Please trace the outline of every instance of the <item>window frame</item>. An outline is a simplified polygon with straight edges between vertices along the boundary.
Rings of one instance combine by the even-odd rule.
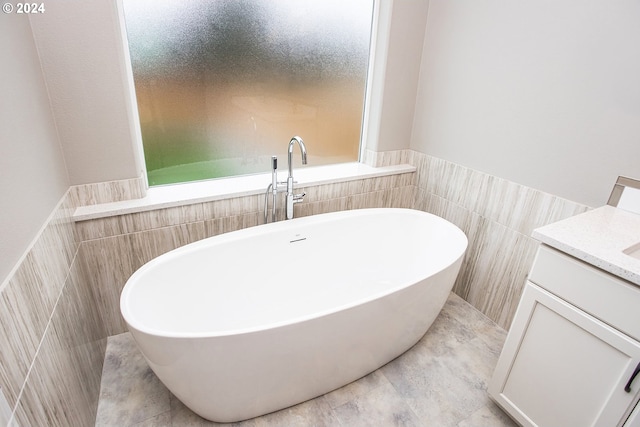
[[[372,32],[371,37],[364,103],[359,152],[357,163],[364,163],[366,151],[378,151],[378,147],[384,90],[384,83],[389,40],[390,36],[393,0],[373,0]],[[120,34],[120,43],[125,95],[127,100],[127,117],[130,122],[131,138],[140,176],[143,177],[147,190],[149,186],[146,166],[133,72],[127,37],[124,13],[123,0],[116,0],[115,5],[117,11]],[[234,179],[241,175],[215,178],[217,180]],[[192,182],[169,184],[173,186],[187,185]]]

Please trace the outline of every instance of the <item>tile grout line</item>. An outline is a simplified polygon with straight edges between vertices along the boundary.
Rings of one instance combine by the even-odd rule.
[[[25,390],[30,378],[38,356],[52,324],[53,316],[54,316],[61,298],[68,284],[72,269],[72,267],[76,261],[80,246],[79,244],[70,264],[59,293],[53,306],[41,338],[24,380],[23,384],[16,399],[16,403],[11,414],[11,417],[7,426],[18,427],[17,421],[15,419],[16,411],[17,411]]]

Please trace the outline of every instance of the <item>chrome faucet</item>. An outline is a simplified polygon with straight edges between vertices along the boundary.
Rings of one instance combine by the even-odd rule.
[[[302,164],[307,164],[307,152],[303,140],[298,136],[294,136],[290,141],[288,147],[288,174],[286,192],[286,219],[292,219],[294,215],[294,211],[293,207],[295,203],[302,202],[305,193],[297,194],[293,194],[294,188],[293,189],[294,182],[293,174],[292,153],[294,144],[297,142],[301,150]]]
[[[268,186],[265,194],[264,211],[264,223],[266,224],[268,221],[268,198],[270,194],[272,197],[272,205],[271,222],[276,222],[276,217],[277,193],[283,190],[280,184],[284,184],[277,181],[277,156],[271,156],[272,176],[272,183]]]

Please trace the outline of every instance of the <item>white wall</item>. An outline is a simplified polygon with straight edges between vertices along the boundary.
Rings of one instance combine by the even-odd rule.
[[[0,56],[2,63],[0,70],[0,262],[0,285],[5,279],[11,270],[26,250],[69,187],[68,177],[51,110],[49,100],[29,22],[26,15],[7,14],[1,13],[0,18]]]
[[[411,144],[413,149],[582,203],[595,207],[605,204],[618,174],[640,178],[640,3],[636,0],[598,0],[586,2],[579,0],[548,0],[528,2],[430,0],[428,18]]]
[[[368,148],[375,151],[388,151],[409,148],[420,68],[429,1],[401,0],[381,0],[382,5],[387,7],[391,2],[391,17],[388,23],[388,37],[384,60],[375,65],[384,68],[384,80],[382,89],[376,94],[380,99],[376,100],[380,109],[378,134],[368,142]],[[383,70],[375,70],[379,73]]]
[[[374,149],[383,151],[410,148],[595,207],[604,203],[618,175],[640,177],[640,62],[640,4],[635,0],[581,2],[577,0],[505,3],[491,0],[469,2],[438,0],[395,0],[392,5],[392,19],[379,132]],[[128,119],[132,115],[116,1],[109,0],[68,0],[47,5],[47,14],[32,17],[32,24],[49,88],[71,184],[78,184],[136,178],[142,174],[143,162],[135,142],[135,123]]]
[[[135,142],[137,123],[129,119],[133,114],[128,89],[127,64],[115,0],[66,0],[46,3],[46,13],[31,16],[34,35],[37,43],[44,73],[50,91],[53,109],[68,166],[70,180],[72,185],[136,178],[142,175],[144,167],[140,152]]]
[[[137,116],[129,96],[128,55],[124,50],[117,6],[120,0],[66,0],[47,4],[46,14],[32,16],[32,24],[45,76],[51,95],[53,109],[60,135],[72,185],[136,178],[144,174],[144,163],[138,141]],[[411,127],[424,33],[428,1],[402,0],[381,0],[383,6],[392,9],[389,36],[390,43],[386,52],[390,61],[383,75],[385,82],[377,107],[382,118],[373,149],[383,151],[408,148],[411,134]]]

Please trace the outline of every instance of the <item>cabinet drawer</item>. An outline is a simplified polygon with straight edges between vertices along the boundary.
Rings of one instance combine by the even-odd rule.
[[[640,341],[640,287],[602,271],[570,256],[544,245],[540,245],[529,279],[532,282],[624,333]]]

